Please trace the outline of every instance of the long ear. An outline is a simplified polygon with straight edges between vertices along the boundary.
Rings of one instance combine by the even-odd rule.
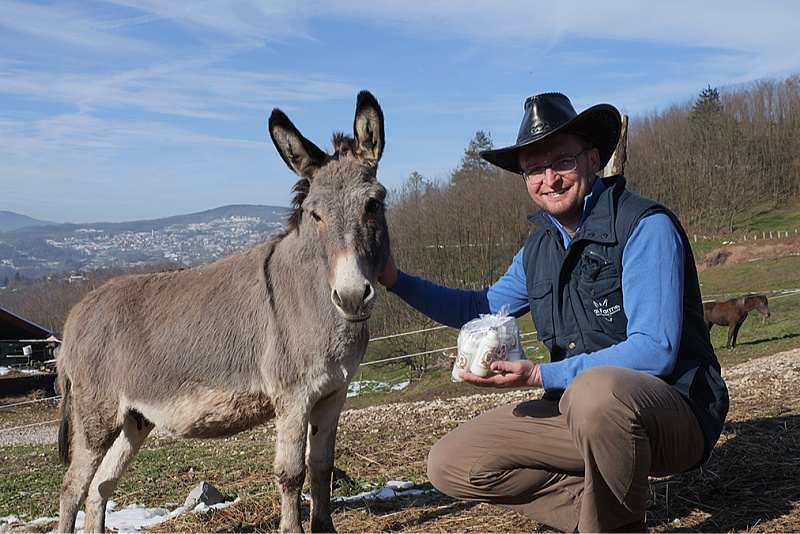
[[[383,113],[374,96],[365,90],[358,93],[356,113],[354,123],[354,134],[358,152],[356,156],[365,163],[372,166],[376,166],[382,155],[385,143],[384,122]]]
[[[322,164],[325,160],[326,154],[314,144],[301,135],[297,129],[283,112],[275,107],[269,119],[269,130],[272,140],[285,163],[298,175],[311,179],[313,174]]]

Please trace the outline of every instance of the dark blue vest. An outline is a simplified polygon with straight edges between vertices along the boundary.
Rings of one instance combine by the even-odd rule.
[[[694,260],[687,236],[676,216],[664,206],[625,189],[625,180],[621,175],[603,179],[607,187],[600,195],[596,204],[566,249],[559,231],[543,210],[531,215],[528,220],[540,227],[526,241],[523,257],[531,314],[540,340],[549,348],[552,361],[558,361],[583,353],[597,351],[625,340],[627,323],[622,296],[622,254],[627,242],[641,218],[655,212],[663,212],[671,218],[681,236],[685,252],[683,310],[683,329],[675,368],[670,375],[661,377],[687,400],[703,428],[706,444],[703,462],[707,459],[721,433],[729,405],[728,395],[703,317],[702,302]],[[553,391],[546,393],[546,398],[559,398],[563,391]]]

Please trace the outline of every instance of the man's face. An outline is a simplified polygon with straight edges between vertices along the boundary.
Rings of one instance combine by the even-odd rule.
[[[590,193],[594,183],[596,173],[599,169],[599,153],[588,141],[577,135],[566,133],[559,133],[521,149],[519,153],[520,165],[524,172],[537,167],[547,167],[542,174],[532,175],[526,178],[526,185],[529,193],[534,202],[547,213],[554,217],[568,232],[574,232],[580,222],[583,208],[583,199]],[[567,171],[555,171],[548,166],[569,157],[575,157],[576,169]]]

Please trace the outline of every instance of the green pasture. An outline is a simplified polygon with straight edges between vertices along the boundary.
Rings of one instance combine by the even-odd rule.
[[[751,311],[739,332],[737,346],[731,350],[726,348],[728,327],[712,326],[711,339],[723,367],[733,365],[755,358],[797,348],[800,344],[800,292],[786,292],[800,289],[800,256],[792,256],[784,258],[776,258],[719,266],[700,273],[701,292],[705,296],[704,300],[721,300],[753,293],[767,294],[771,315],[765,322],[758,311]]]

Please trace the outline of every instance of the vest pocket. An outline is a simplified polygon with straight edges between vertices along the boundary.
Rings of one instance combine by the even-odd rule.
[[[627,320],[623,310],[622,301],[621,281],[618,277],[589,281],[582,279],[578,289],[581,299],[587,312],[594,317],[592,329],[610,334],[620,334],[626,332]]]
[[[533,321],[536,328],[538,341],[543,342],[548,342],[554,338],[554,320],[553,287],[551,281],[546,280],[533,284],[529,289],[529,301]]]

